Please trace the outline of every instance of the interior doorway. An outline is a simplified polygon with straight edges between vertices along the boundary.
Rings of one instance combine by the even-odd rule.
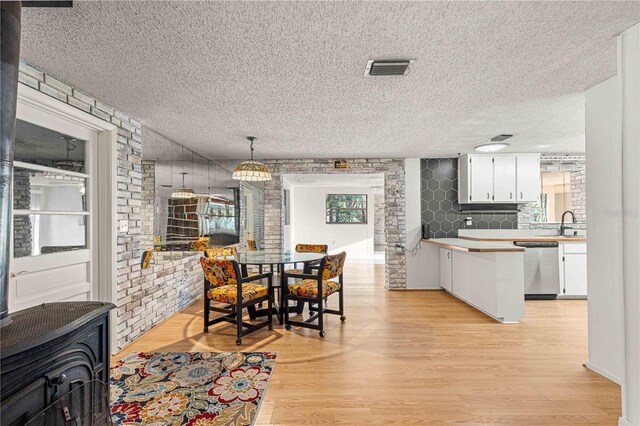
[[[115,126],[20,84],[18,94],[14,173],[12,230],[10,252],[9,312],[13,312],[46,302],[94,300],[114,302],[117,294],[115,287],[116,230],[115,174],[117,137]]]
[[[295,250],[296,244],[328,244],[330,254],[345,251],[349,261],[384,263],[385,237],[385,225],[384,173],[366,174],[293,174],[283,175],[284,238],[283,245],[285,250]]]

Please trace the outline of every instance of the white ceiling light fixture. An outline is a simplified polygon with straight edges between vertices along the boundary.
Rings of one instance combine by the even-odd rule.
[[[474,148],[475,151],[482,152],[486,152],[490,153],[493,152],[497,152],[507,148],[510,146],[508,143],[502,142],[491,142],[489,143],[481,144],[475,147]]]
[[[253,146],[254,142],[257,138],[252,136],[246,137],[250,142],[251,157],[250,160],[240,163],[236,168],[231,177],[236,180],[247,181],[268,181],[272,180],[272,176],[265,165],[253,159],[254,148]]]

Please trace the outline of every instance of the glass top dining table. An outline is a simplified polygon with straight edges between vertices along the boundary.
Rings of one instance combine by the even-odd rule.
[[[273,272],[273,265],[277,265],[279,274],[279,285],[274,286],[280,290],[279,302],[274,306],[274,310],[278,317],[279,323],[283,325],[284,317],[284,308],[300,310],[301,306],[290,308],[287,304],[285,296],[286,292],[287,284],[284,272],[284,266],[288,264],[294,264],[298,263],[307,264],[310,262],[315,262],[320,260],[326,255],[323,253],[302,253],[286,251],[282,252],[267,252],[262,249],[257,251],[246,251],[240,252],[233,256],[242,269],[243,275],[247,275],[247,265],[259,266],[261,271],[264,265],[270,265]],[[266,315],[265,309],[256,311],[253,315],[261,316]]]
[[[286,251],[284,252],[268,252],[261,250],[258,251],[248,251],[240,252],[235,255],[236,260],[239,264],[252,265],[282,265],[296,263],[305,263],[321,260],[326,255],[323,253],[302,253]]]

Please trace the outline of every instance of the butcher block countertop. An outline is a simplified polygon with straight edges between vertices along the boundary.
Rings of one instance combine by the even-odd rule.
[[[479,241],[457,238],[439,238],[435,239],[422,239],[423,242],[440,246],[446,248],[466,252],[485,252],[489,253],[494,252],[525,252],[524,248],[515,246],[511,243],[499,242]]]
[[[511,242],[515,241],[522,242],[585,242],[587,238],[583,236],[573,237],[549,236],[533,236],[519,237],[514,235],[510,237],[490,237],[468,236],[461,236],[458,238],[470,241],[499,242]]]

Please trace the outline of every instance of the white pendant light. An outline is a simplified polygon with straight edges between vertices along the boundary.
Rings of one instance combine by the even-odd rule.
[[[246,138],[250,141],[251,159],[243,162],[238,165],[233,173],[232,178],[236,180],[247,181],[267,181],[272,180],[272,176],[265,165],[253,159],[253,155],[254,151],[253,144],[257,138],[251,136]]]

